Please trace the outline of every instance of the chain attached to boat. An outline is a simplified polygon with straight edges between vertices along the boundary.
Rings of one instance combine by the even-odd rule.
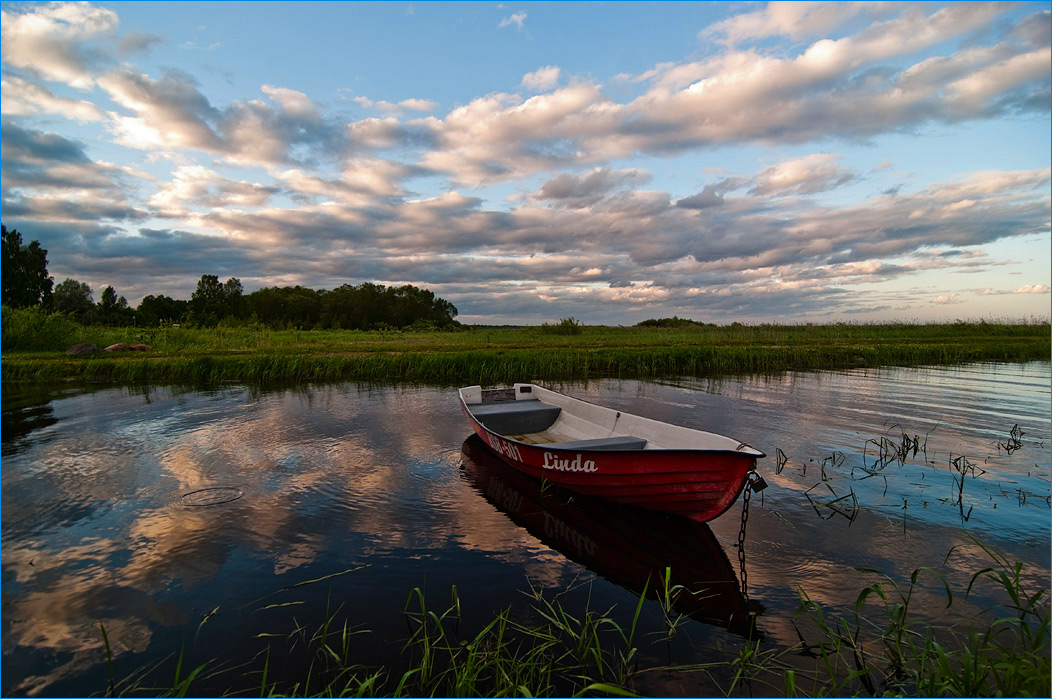
[[[738,535],[738,555],[740,570],[740,584],[743,597],[748,603],[747,578],[745,547],[745,541],[751,496],[753,492],[760,492],[768,486],[765,480],[755,471],[750,470],[744,492],[740,529]]]

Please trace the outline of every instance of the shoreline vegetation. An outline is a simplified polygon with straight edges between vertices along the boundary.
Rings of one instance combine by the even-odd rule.
[[[369,697],[434,696],[653,696],[674,681],[686,696],[765,696],[810,697],[930,696],[935,697],[1044,696],[1050,683],[1048,590],[1027,588],[1023,567],[976,541],[988,556],[987,566],[973,573],[966,589],[954,588],[935,567],[919,568],[901,583],[875,570],[858,569],[876,579],[859,594],[852,611],[835,616],[799,589],[798,644],[775,648],[759,639],[747,638],[698,665],[654,664],[653,647],[671,642],[686,619],[675,610],[679,596],[705,593],[669,585],[670,570],[656,572],[632,608],[568,610],[560,600],[531,587],[528,610],[504,608],[479,629],[461,625],[470,602],[451,588],[449,602],[434,606],[420,586],[410,590],[399,625],[408,632],[394,661],[382,667],[359,662],[364,645],[375,643],[369,629],[355,624],[353,611],[331,600],[321,619],[309,624],[297,621],[292,629],[259,634],[244,648],[259,648],[252,660],[232,666],[228,659],[190,660],[187,645],[176,655],[128,674],[125,664],[114,661],[105,628],[100,626],[109,678],[108,696],[346,696]],[[916,596],[925,588],[943,590],[947,607],[979,590],[997,597],[999,605],[981,614],[968,629],[925,621],[917,611]],[[208,614],[197,627],[194,638],[208,625],[233,623]],[[329,581],[330,576],[291,587]],[[285,601],[263,609],[300,603]],[[354,574],[358,567],[334,575]]]
[[[493,384],[527,380],[570,380],[775,373],[790,370],[827,370],[890,366],[949,365],[976,362],[1017,362],[1050,359],[1050,323],[1045,319],[1015,322],[961,321],[939,324],[908,323],[801,325],[713,325],[675,319],[650,320],[633,327],[587,326],[569,317],[558,323],[524,327],[462,326],[455,330],[275,330],[256,324],[232,327],[194,328],[181,327],[129,328],[80,325],[64,314],[4,307],[2,334],[2,382],[7,383],[63,382],[216,384],[230,382],[261,385],[285,383],[347,380],[444,384]],[[94,343],[99,349],[118,343],[150,345],[147,352],[100,352],[84,357],[67,356],[64,351],[78,343]]]

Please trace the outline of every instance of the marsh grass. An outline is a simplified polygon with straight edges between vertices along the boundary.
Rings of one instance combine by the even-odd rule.
[[[582,326],[574,320],[574,333],[556,333],[545,327],[501,328],[476,327],[462,332],[273,331],[261,326],[205,329],[178,328],[132,329],[82,327],[62,316],[5,308],[3,316],[3,382],[83,381],[212,384],[228,381],[259,384],[341,380],[409,381],[451,385],[469,383],[493,384],[527,380],[577,380],[593,378],[650,378],[885,366],[1046,359],[1050,355],[1049,324],[960,323],[936,325],[899,324],[802,326],[768,325],[703,326],[676,328]],[[119,342],[151,345],[150,353],[97,354],[90,357],[67,357],[63,351],[79,342],[92,342],[101,348]]]
[[[216,681],[230,685],[224,696],[493,696],[638,696],[636,688],[655,672],[680,684],[685,694],[718,692],[726,696],[942,696],[946,697],[1045,696],[1049,685],[1049,589],[1029,589],[1021,562],[1012,562],[977,541],[991,563],[973,574],[962,595],[935,568],[918,568],[904,581],[873,569],[856,569],[876,579],[860,591],[851,611],[834,615],[800,589],[796,622],[799,643],[779,647],[755,638],[739,639],[737,648],[713,653],[714,660],[691,665],[651,665],[641,660],[640,647],[657,641],[639,637],[646,593],[645,589],[627,620],[613,609],[595,611],[587,599],[582,609],[572,609],[543,591],[530,588],[527,613],[506,608],[476,630],[464,628],[464,601],[453,586],[448,602],[434,607],[420,586],[409,591],[404,607],[405,638],[398,649],[398,660],[385,667],[367,667],[356,660],[370,632],[352,623],[344,606],[328,603],[320,621],[309,625],[293,619],[291,630],[257,635],[267,644],[249,663],[230,667],[213,660],[184,670],[184,651],[137,671],[115,684],[108,636],[102,631],[110,680],[107,695],[178,696],[216,693]],[[997,606],[978,614],[968,627],[928,622],[918,611],[918,590],[924,585],[942,590],[948,609],[983,585],[998,594]],[[666,609],[683,590],[658,581],[669,638],[683,621],[672,617]]]
[[[931,578],[944,590],[947,610],[955,603],[952,587],[938,571],[927,567],[916,569],[904,583],[873,569],[857,569],[880,579],[861,591],[855,603],[853,617],[831,618],[801,590],[799,614],[809,617],[818,631],[818,639],[803,643],[807,651],[818,658],[819,671],[810,676],[810,690],[799,687],[800,672],[794,673],[794,688],[802,695],[859,695],[983,697],[988,696],[1044,696],[1052,679],[1049,662],[1049,589],[1028,590],[1021,562],[1012,562],[977,541],[993,564],[973,574],[963,596],[968,597],[979,581],[991,582],[999,588],[1004,612],[988,611],[978,623],[965,629],[922,621],[915,612],[915,597],[922,575]],[[866,613],[875,608],[877,617]]]

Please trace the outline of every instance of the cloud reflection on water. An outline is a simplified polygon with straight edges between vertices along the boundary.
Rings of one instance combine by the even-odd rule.
[[[527,530],[512,523],[464,480],[460,473],[461,445],[468,432],[451,391],[428,388],[375,388],[342,384],[261,392],[235,386],[214,391],[108,389],[46,401],[54,420],[39,421],[40,405],[5,402],[3,491],[4,693],[47,693],[96,667],[103,657],[99,623],[104,623],[117,656],[152,657],[183,627],[194,627],[217,603],[229,614],[289,584],[368,564],[372,565],[339,588],[370,627],[385,625],[410,588],[428,580],[457,583],[484,609],[505,607],[528,583],[561,590],[587,570]],[[1027,561],[1029,580],[1049,584],[1047,509],[979,503],[980,494],[1010,480],[1047,493],[1048,469],[1030,478],[1024,465],[1048,460],[1047,364],[999,395],[996,381],[979,370],[901,370],[651,383],[605,381],[567,386],[578,397],[740,437],[773,455],[779,446],[792,456],[789,466],[776,475],[773,456],[760,466],[772,487],[753,503],[747,542],[749,593],[768,609],[760,621],[767,641],[787,645],[799,640],[792,620],[798,586],[831,609],[849,609],[860,589],[876,579],[854,568],[870,567],[902,578],[919,566],[935,566],[957,585],[989,561],[968,535],[974,534]],[[891,490],[852,480],[844,467],[830,473],[836,492],[859,491],[862,510],[857,521],[819,518],[801,493],[821,480],[818,465],[806,461],[842,449],[857,464],[862,443],[885,430],[888,418],[915,432],[939,421],[930,446],[940,461],[889,470]],[[935,496],[949,479],[943,460],[949,450],[966,451],[991,474],[967,484],[977,512],[967,524]],[[1011,456],[984,456],[1005,419],[1027,421],[1028,446]],[[244,498],[212,507],[184,507],[180,496],[211,485],[242,488]],[[923,400],[902,401],[899,386],[924,382],[930,392],[945,391],[946,410],[937,413]],[[918,611],[932,619],[944,614],[941,586],[930,579],[918,593]],[[713,533],[732,558],[740,520],[736,510],[710,524]],[[988,587],[974,600],[955,600],[955,613],[967,618],[985,604]],[[6,427],[20,412],[35,423],[15,436]],[[609,586],[596,588],[597,598],[628,600]],[[910,498],[904,532],[900,492]],[[997,404],[983,423],[983,401]],[[964,399],[971,371],[974,394]],[[1014,531],[1030,528],[1023,540]]]

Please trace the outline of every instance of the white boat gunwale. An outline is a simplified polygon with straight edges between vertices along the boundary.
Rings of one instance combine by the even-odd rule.
[[[722,435],[651,419],[599,405],[551,391],[535,384],[517,383],[513,385],[514,399],[485,402],[483,389],[479,386],[460,388],[459,395],[463,410],[486,431],[516,443],[540,449],[613,452],[646,450],[667,453],[677,452],[738,453],[761,459],[766,454],[747,444]],[[542,429],[529,432],[511,432],[491,428],[485,424],[486,413],[503,413],[508,415],[534,413],[533,407],[516,408],[516,401],[532,401],[532,405],[559,407],[553,422]],[[553,440],[545,442],[525,441],[523,437],[536,435]],[[487,412],[482,406],[495,406]]]

